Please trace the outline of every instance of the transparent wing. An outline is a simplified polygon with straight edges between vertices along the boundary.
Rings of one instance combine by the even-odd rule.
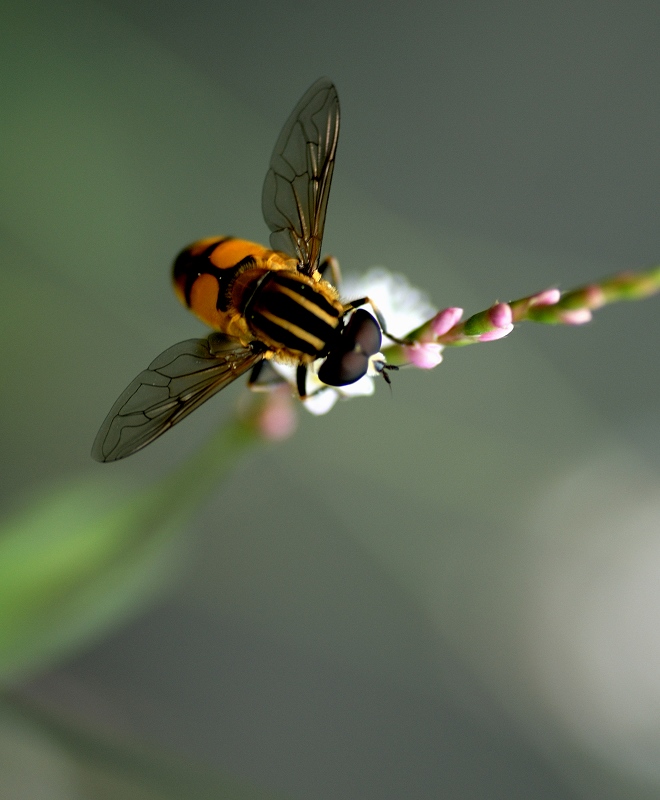
[[[274,148],[262,193],[262,209],[265,220],[272,232],[270,238],[271,247],[293,256],[298,260],[300,270],[306,274],[313,273],[318,264],[328,199],[339,131],[339,103],[336,90],[330,79],[322,78],[311,86],[296,106],[281,132]]]
[[[263,352],[244,347],[232,339],[215,332],[207,338],[180,342],[164,352],[133,380],[116,401],[99,430],[92,449],[92,457],[101,462],[115,461],[132,454],[145,446],[169,429],[208,399],[251,368],[263,358]]]

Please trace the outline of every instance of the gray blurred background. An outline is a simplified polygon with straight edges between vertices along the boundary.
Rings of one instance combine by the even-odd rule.
[[[341,404],[323,419],[303,414],[296,437],[248,456],[183,531],[187,558],[158,601],[22,687],[31,696],[102,731],[229,773],[290,798],[656,798],[660,793],[660,675],[659,302],[658,298],[604,309],[582,329],[523,326],[502,342],[448,352],[438,370],[398,373],[391,393],[380,385],[375,397]],[[461,305],[470,312],[556,284],[565,289],[623,269],[642,269],[660,261],[657,201],[660,178],[660,12],[656,2],[363,3],[267,2],[4,2],[0,27],[0,199],[2,503],[7,511],[53,481],[110,471],[137,488],[165,474],[204,442],[245,390],[237,384],[143,453],[112,467],[95,464],[88,455],[96,430],[119,391],[164,348],[204,330],[176,301],[169,286],[170,261],[183,246],[202,236],[227,233],[267,243],[260,207],[261,186],[275,137],[300,95],[321,74],[333,78],[341,99],[342,127],[324,244],[348,274],[381,264],[426,290],[438,307]],[[11,796],[73,798],[95,796],[49,760],[42,792]],[[20,755],[38,774],[37,760],[28,741]]]

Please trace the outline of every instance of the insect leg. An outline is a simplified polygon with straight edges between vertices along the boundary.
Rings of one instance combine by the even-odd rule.
[[[304,399],[307,395],[306,392],[306,388],[307,366],[301,363],[297,368],[296,373],[296,383],[297,389],[300,399]]]
[[[275,387],[287,382],[282,376],[277,373],[268,360],[264,359],[256,364],[252,369],[248,383],[248,388],[254,391],[269,391]]]
[[[322,276],[328,268],[331,270],[332,281],[335,287],[339,288],[341,281],[341,271],[337,259],[331,256],[326,256],[319,266],[319,272]]]
[[[384,335],[396,343],[401,345],[410,344],[408,341],[398,338],[387,331],[385,320],[382,314],[373,300],[370,297],[366,296],[365,297],[352,301],[344,306],[344,313],[357,308],[368,303],[372,308]]]

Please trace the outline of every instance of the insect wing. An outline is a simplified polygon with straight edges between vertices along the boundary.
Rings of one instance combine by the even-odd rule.
[[[204,402],[248,370],[263,358],[263,352],[244,347],[232,339],[215,332],[205,339],[187,340],[174,345],[159,356],[133,380],[117,400],[100,428],[92,449],[92,457],[101,462],[114,461],[128,456],[147,445],[185,417]]]
[[[328,78],[320,78],[302,97],[286,123],[275,145],[262,191],[262,209],[265,220],[271,230],[270,243],[273,249],[285,252],[298,260],[302,272],[311,276],[318,265],[329,193],[339,131],[339,103],[336,89]]]

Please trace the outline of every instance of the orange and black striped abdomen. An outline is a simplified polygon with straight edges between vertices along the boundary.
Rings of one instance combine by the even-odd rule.
[[[195,312],[195,300],[201,289],[215,297],[215,305],[218,310],[227,311],[231,301],[231,286],[237,275],[270,252],[259,245],[231,237],[215,237],[198,241],[181,252],[174,263],[173,276],[176,291],[183,303]],[[204,279],[208,275],[212,280]]]
[[[248,334],[244,319],[240,322],[236,295],[237,277],[241,275],[248,278],[240,281],[240,289],[256,282],[261,273],[269,269],[269,262],[275,259],[283,266],[287,264],[275,253],[255,243],[231,237],[214,237],[194,243],[180,253],[174,263],[173,276],[175,291],[180,300],[204,322],[212,328],[244,340]],[[254,276],[244,275],[254,269]]]
[[[326,354],[340,327],[343,309],[332,287],[324,281],[315,282],[301,274],[282,270],[269,272],[243,310],[249,326],[259,339],[277,353],[283,351],[307,362]]]

